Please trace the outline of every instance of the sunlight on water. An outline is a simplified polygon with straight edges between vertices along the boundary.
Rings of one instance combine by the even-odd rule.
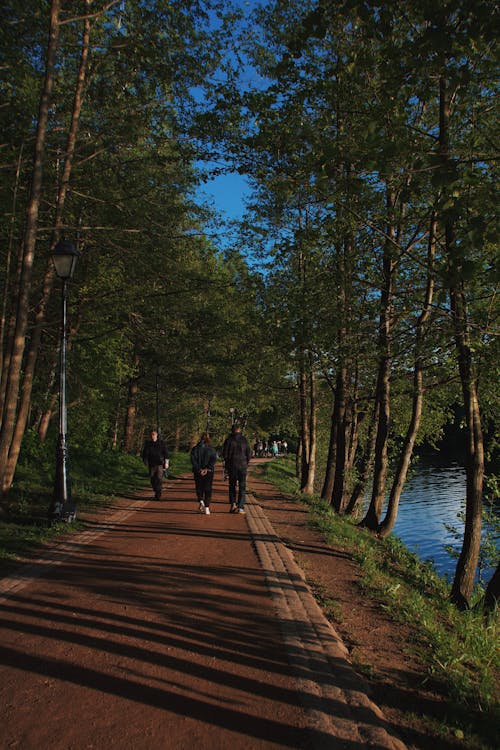
[[[452,580],[457,561],[444,549],[445,545],[452,546],[459,553],[461,548],[464,524],[459,515],[465,511],[465,470],[457,464],[446,467],[420,465],[412,479],[408,481],[401,498],[397,522],[393,532],[406,546],[423,560],[433,560],[437,572]],[[483,570],[483,579],[488,582],[493,570]]]

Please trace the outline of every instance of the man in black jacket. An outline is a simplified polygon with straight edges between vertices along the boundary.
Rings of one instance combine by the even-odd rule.
[[[142,454],[142,460],[148,467],[151,484],[154,491],[156,500],[161,500],[163,471],[169,467],[169,452],[163,440],[159,439],[157,430],[152,430],[150,434],[150,439],[145,442]]]
[[[229,494],[230,512],[234,512],[245,513],[245,499],[247,470],[251,455],[249,444],[245,436],[241,433],[241,429],[238,424],[233,425],[231,434],[226,440],[223,447],[224,468],[229,477]],[[238,484],[238,493],[235,491]]]

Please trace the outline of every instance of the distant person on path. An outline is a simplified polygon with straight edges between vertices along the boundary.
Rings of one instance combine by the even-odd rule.
[[[169,453],[165,443],[160,439],[156,430],[152,430],[150,434],[150,439],[145,442],[142,453],[142,460],[148,466],[151,485],[154,491],[154,496],[156,500],[161,500],[163,472],[169,467]]]
[[[214,447],[212,447],[209,434],[205,432],[201,436],[200,440],[192,449],[190,455],[193,471],[197,498],[199,505],[199,510],[201,513],[210,514],[210,505],[215,464],[217,457],[217,453]]]
[[[247,470],[251,455],[250,447],[247,439],[241,432],[241,426],[234,424],[231,433],[225,441],[222,452],[224,460],[225,469],[229,478],[229,494],[230,512],[234,512],[245,513],[245,504],[246,482]]]

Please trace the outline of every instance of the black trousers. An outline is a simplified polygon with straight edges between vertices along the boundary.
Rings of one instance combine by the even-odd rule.
[[[157,465],[149,466],[150,482],[157,500],[161,499],[162,489],[163,468],[163,464]]]
[[[209,507],[212,493],[213,476],[214,476],[213,471],[208,471],[205,475],[201,475],[198,471],[194,473],[194,478],[197,498],[199,502],[203,501],[206,507]]]
[[[242,509],[244,508],[246,496],[246,489],[247,467],[229,467],[229,501],[231,505],[237,505]]]

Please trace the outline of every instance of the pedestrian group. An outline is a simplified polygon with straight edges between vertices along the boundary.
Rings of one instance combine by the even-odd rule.
[[[245,514],[246,485],[248,466],[252,455],[248,440],[243,434],[239,425],[235,422],[222,448],[222,457],[224,464],[224,477],[229,483],[228,490],[229,512]],[[197,443],[191,450],[190,455],[199,512],[209,516],[215,465],[217,460],[217,450],[212,446],[209,432],[204,432]],[[141,456],[148,469],[155,500],[161,500],[163,476],[167,476],[169,465],[169,454],[166,444],[160,437],[157,430],[151,430],[150,437],[144,444]],[[259,441],[254,444],[254,456],[276,456],[287,451],[288,447],[286,441]]]

